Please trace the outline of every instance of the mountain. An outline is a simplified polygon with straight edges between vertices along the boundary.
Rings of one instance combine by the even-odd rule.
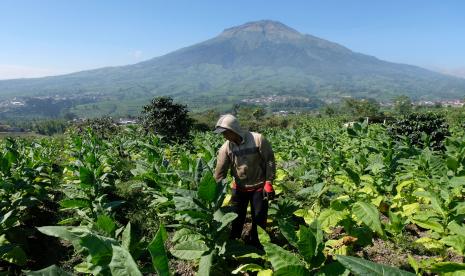
[[[186,103],[195,108],[210,108],[216,105],[229,104],[242,100],[274,95],[283,98],[305,98],[329,101],[346,96],[375,98],[381,100],[388,100],[399,94],[407,95],[414,99],[441,99],[462,98],[465,93],[465,80],[445,75],[414,66],[383,61],[374,57],[354,52],[341,45],[310,35],[301,33],[279,22],[266,20],[249,23],[226,29],[219,35],[206,41],[137,64],[84,71],[66,75],[32,79],[24,79],[0,81],[0,99],[7,99],[13,97],[54,97],[74,100],[74,112],[87,114],[96,109],[100,112],[112,114],[137,112],[139,107],[155,95],[168,95]]]

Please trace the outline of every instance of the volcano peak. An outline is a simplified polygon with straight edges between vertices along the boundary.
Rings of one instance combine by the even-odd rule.
[[[266,36],[276,36],[294,38],[303,36],[302,34],[290,27],[280,22],[271,20],[262,20],[250,22],[237,26],[225,29],[220,36],[225,37],[229,37],[240,36],[241,34],[256,33],[260,33]]]

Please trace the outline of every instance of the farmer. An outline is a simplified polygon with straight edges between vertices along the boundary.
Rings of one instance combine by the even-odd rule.
[[[222,133],[226,141],[219,150],[217,158],[217,163],[214,176],[217,182],[219,182],[226,178],[229,169],[234,179],[232,186],[232,195],[231,200],[234,211],[239,216],[232,222],[232,230],[230,236],[233,239],[241,237],[242,230],[245,222],[248,204],[251,203],[252,228],[251,233],[250,244],[260,248],[261,246],[258,238],[257,225],[265,229],[268,209],[268,199],[274,198],[274,191],[272,185],[276,170],[274,154],[270,144],[262,134],[246,131],[241,128],[237,119],[232,115],[228,114],[220,117],[216,125],[215,133]]]

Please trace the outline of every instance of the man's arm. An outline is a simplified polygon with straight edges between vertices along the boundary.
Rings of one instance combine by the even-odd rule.
[[[230,167],[231,162],[228,153],[228,143],[224,143],[222,147],[219,149],[217,157],[217,162],[214,177],[217,183],[221,181],[227,177],[227,174]]]
[[[259,149],[262,157],[265,164],[265,179],[266,181],[270,181],[272,182],[275,178],[276,170],[276,166],[274,154],[271,145],[268,141],[264,136],[262,136],[261,143]]]

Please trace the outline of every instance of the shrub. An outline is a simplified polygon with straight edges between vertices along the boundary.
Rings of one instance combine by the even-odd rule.
[[[438,150],[443,148],[443,142],[446,137],[450,135],[449,128],[443,115],[432,113],[412,113],[393,123],[389,126],[388,131],[393,137],[398,139],[400,135],[409,138],[411,144],[421,147],[425,147],[429,146],[433,149]]]
[[[189,134],[193,124],[193,120],[188,115],[188,111],[185,105],[173,103],[173,99],[169,97],[156,97],[151,102],[151,103],[143,107],[142,114],[139,119],[146,132],[153,132],[163,136],[166,141],[173,142],[186,142],[190,138]]]
[[[118,133],[119,128],[111,117],[100,117],[102,118],[86,119],[85,121],[77,123],[76,126],[78,133],[82,133],[87,129],[91,129],[93,133],[99,137],[104,139],[109,138],[115,134]]]

